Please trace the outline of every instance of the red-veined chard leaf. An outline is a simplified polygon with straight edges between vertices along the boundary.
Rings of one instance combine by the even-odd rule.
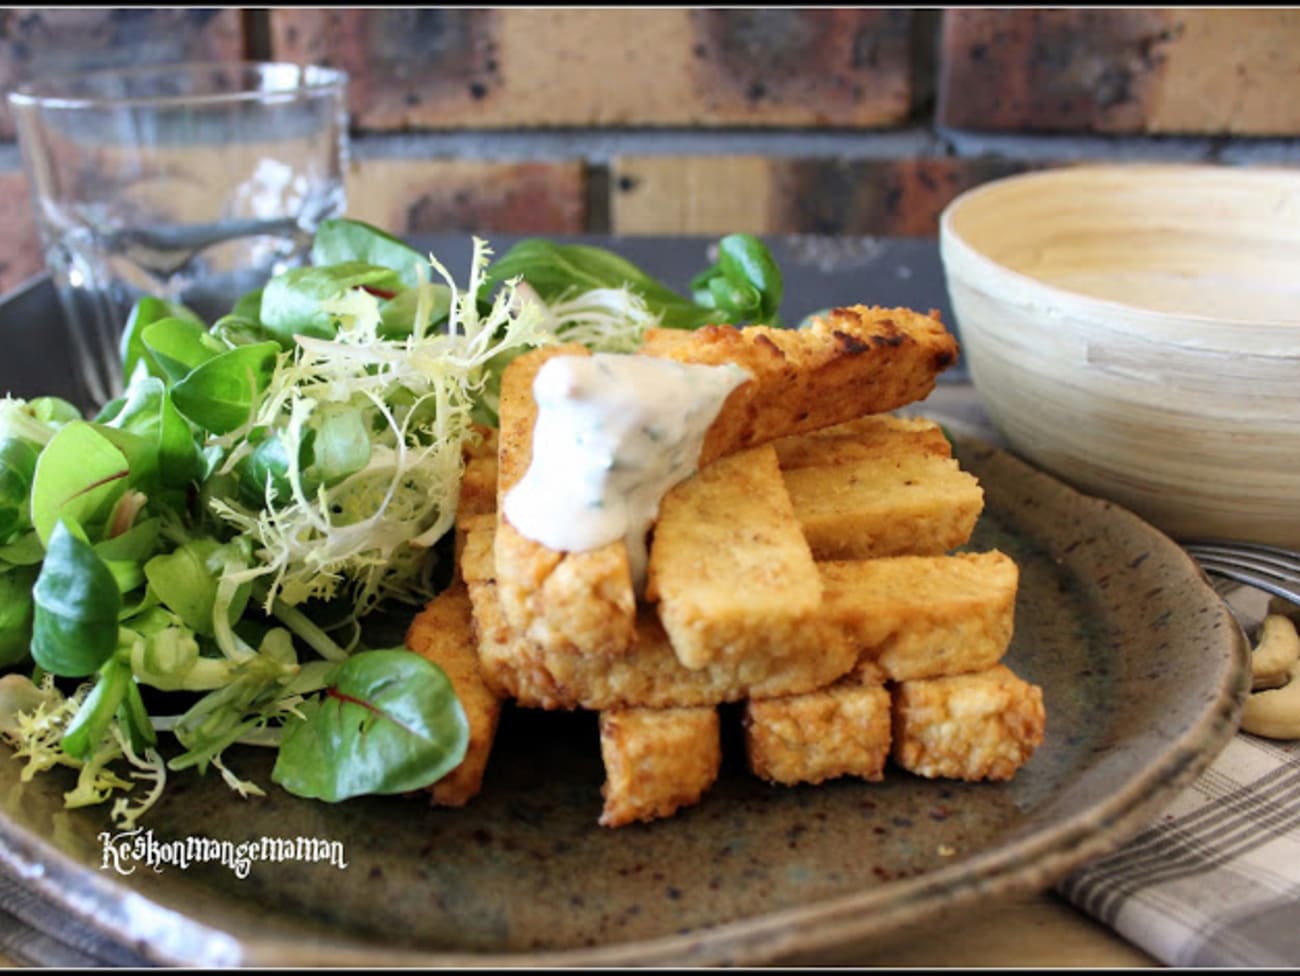
[[[401,793],[423,788],[438,780],[462,761],[468,744],[468,721],[449,679],[439,667],[415,653],[400,649],[361,651],[339,665],[322,696],[301,708],[304,716],[286,727],[271,779],[295,795],[335,802],[359,795]]]
[[[91,527],[103,519],[127,487],[130,473],[126,455],[88,421],[74,421],[61,428],[41,451],[34,472],[31,494],[31,521],[43,544],[48,547],[52,532],[61,518],[68,517],[81,526]]]

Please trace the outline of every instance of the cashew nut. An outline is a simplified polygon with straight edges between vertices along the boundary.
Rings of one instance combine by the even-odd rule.
[[[1300,655],[1300,637],[1293,622],[1286,616],[1270,613],[1264,619],[1251,657],[1252,679],[1252,691],[1280,688],[1287,683],[1289,674]]]
[[[1267,615],[1277,614],[1287,617],[1300,628],[1300,605],[1292,601],[1279,596],[1271,596],[1265,611]]]
[[[1252,672],[1256,656],[1262,656],[1261,661],[1272,661],[1276,656],[1290,661],[1285,683],[1280,687],[1254,692],[1248,696],[1244,706],[1241,724],[1242,730],[1255,735],[1276,739],[1300,739],[1300,637],[1294,624],[1285,616],[1271,615],[1265,619],[1258,642],[1252,655]]]

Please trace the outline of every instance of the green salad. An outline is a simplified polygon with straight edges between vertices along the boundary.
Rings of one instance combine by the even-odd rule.
[[[436,259],[361,221],[338,219],[319,228],[309,265],[280,274],[210,324],[183,306],[150,297],[137,302],[122,338],[125,392],[92,416],[54,396],[0,402],[0,726],[27,779],[57,766],[78,771],[68,807],[109,803],[114,823],[129,829],[164,793],[170,772],[213,770],[242,796],[264,792],[227,763],[226,751],[237,743],[274,749],[273,783],[295,795],[334,802],[358,795],[402,793],[429,786],[460,763],[468,744],[465,713],[439,667],[402,646],[401,627],[450,577],[451,537],[465,445],[495,421],[500,374],[513,357],[542,344],[577,341],[596,351],[633,352],[648,327],[695,328],[707,323],[778,324],[782,277],[765,245],[750,235],[729,235],[683,296],[607,249],[535,239],[521,241],[496,260],[486,242],[476,237],[468,277],[460,282]]]

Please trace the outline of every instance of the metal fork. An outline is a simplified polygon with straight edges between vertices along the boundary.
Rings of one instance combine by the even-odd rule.
[[[1183,543],[1183,548],[1209,573],[1252,586],[1300,606],[1300,552],[1268,545],[1217,540],[1196,540]]]

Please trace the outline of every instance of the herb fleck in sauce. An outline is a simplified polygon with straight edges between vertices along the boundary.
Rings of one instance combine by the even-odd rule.
[[[597,353],[589,357],[563,356],[546,361],[536,375],[533,391],[538,410],[530,468],[504,499],[504,514],[521,534],[558,551],[585,551],[622,539],[626,540],[634,583],[639,593],[643,587],[647,557],[646,536],[658,513],[660,501],[669,488],[694,474],[706,432],[729,394],[750,376],[741,366],[687,364],[649,356]]]

